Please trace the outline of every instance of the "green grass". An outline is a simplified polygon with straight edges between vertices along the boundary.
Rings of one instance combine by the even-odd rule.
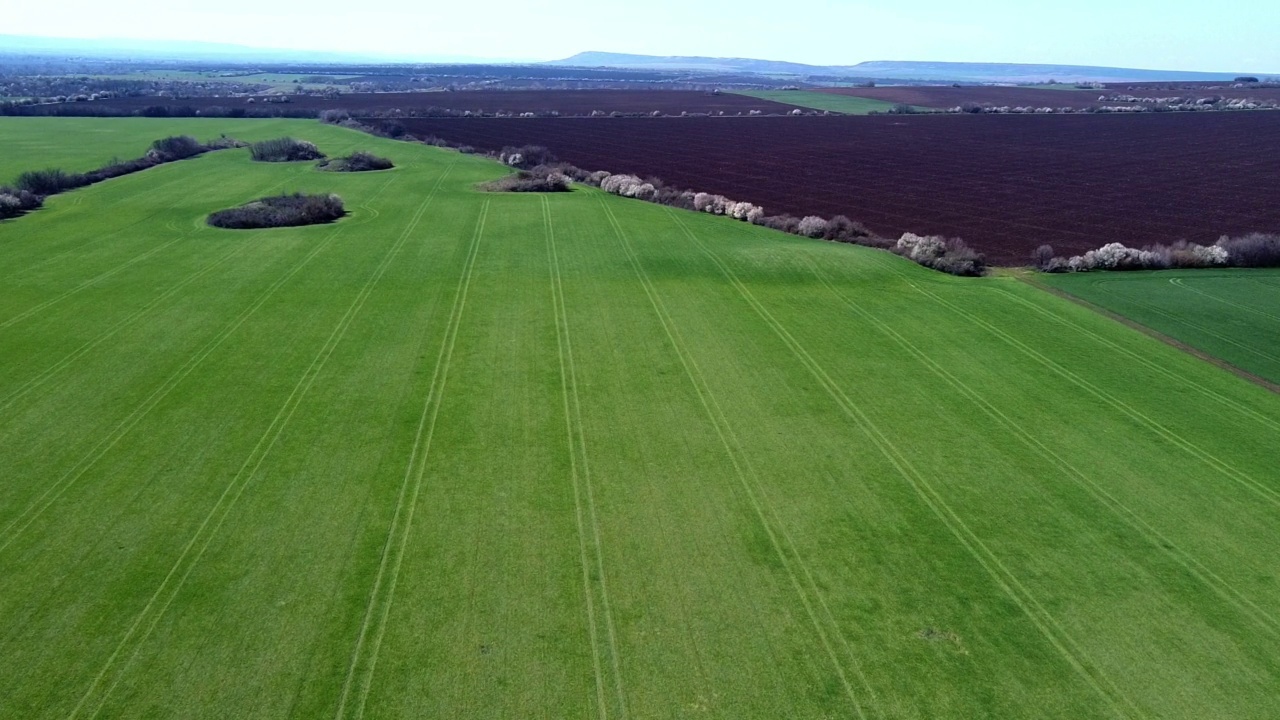
[[[283,136],[300,128],[309,128],[313,124],[281,119],[230,120],[226,119],[200,119],[171,122],[165,119],[107,118],[59,118],[55,124],[46,118],[6,117],[0,127],[0,185],[10,184],[24,171],[58,167],[69,172],[83,172],[103,166],[115,159],[132,159],[143,155],[154,140],[173,134],[190,134],[203,142],[223,134],[247,141],[256,141]],[[66,198],[54,198],[54,203]]]
[[[1237,367],[1280,384],[1280,270],[1271,269],[1247,270],[1209,270],[1118,273],[1087,273],[1039,276],[1044,282],[1224,360]]]
[[[737,94],[794,105],[802,107],[854,115],[864,115],[873,111],[886,112],[894,107],[894,103],[873,99],[809,91],[738,91]]]
[[[0,381],[0,717],[571,717],[1240,718],[1280,714],[1278,541],[1280,397],[1076,305],[1009,278],[951,279],[870,249],[802,240],[708,215],[679,212],[586,190],[551,196],[477,194],[473,186],[504,171],[490,161],[302,121],[272,128],[315,141],[332,156],[362,148],[393,159],[396,170],[360,175],[315,172],[310,165],[251,164],[244,149],[173,163],[61,196],[48,208],[0,226]],[[354,214],[335,225],[241,233],[204,227],[205,214],[273,191],[337,191]],[[208,121],[134,119],[111,127],[133,140],[215,127]],[[69,137],[75,121],[44,119],[50,138]]]

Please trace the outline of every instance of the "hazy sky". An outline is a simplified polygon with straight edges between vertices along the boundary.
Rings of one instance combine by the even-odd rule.
[[[525,0],[373,0],[221,0],[186,3],[169,0],[133,0],[115,3],[98,0],[42,0],[16,3],[5,11],[0,33],[53,36],[170,39],[234,43],[264,47],[422,55],[454,55],[527,60],[559,59],[584,50],[644,53],[749,57],[821,64],[852,64],[866,60],[946,60],[1104,65],[1183,70],[1280,72],[1280,1],[1263,0],[1079,0],[1049,4],[1030,0],[898,0],[872,3],[835,0],[562,0],[554,3]]]

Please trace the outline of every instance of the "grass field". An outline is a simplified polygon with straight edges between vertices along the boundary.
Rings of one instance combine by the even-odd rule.
[[[3,119],[0,147],[0,186],[10,184],[22,172],[35,169],[60,168],[70,172],[83,172],[103,166],[115,158],[130,159],[142,156],[156,139],[169,128],[200,134],[197,140],[207,140],[226,134],[249,142],[277,137],[310,125],[300,125],[295,121],[276,119],[230,120],[222,119],[203,119],[193,124],[140,123],[134,118],[59,118],[56,124],[45,118],[7,117]],[[68,198],[53,198],[53,204]]]
[[[1275,446],[1280,436],[1280,397],[1128,328],[1010,278],[951,279],[874,250],[808,241],[706,215],[677,212],[588,190],[553,196],[476,194],[472,186],[503,171],[484,159],[295,120],[269,128],[313,140],[332,155],[363,148],[394,159],[397,170],[356,176],[316,172],[308,165],[256,165],[239,149],[166,165],[61,196],[46,209],[0,226],[0,385],[0,716],[29,718],[240,717],[779,718],[1242,718],[1280,715],[1280,512]],[[240,233],[205,227],[205,214],[273,191],[337,191],[354,213],[336,225]],[[162,135],[221,133],[223,122],[131,119],[94,138],[126,148]],[[96,126],[48,118],[41,129],[74,145]],[[5,146],[18,125],[0,118]]]
[[[872,99],[808,91],[736,91],[737,94],[809,108],[853,115],[865,115],[873,111],[886,112],[894,107],[893,103]]]
[[[1128,318],[1275,383],[1280,383],[1280,271],[1272,269],[1246,270],[1178,271],[1127,273],[1095,273],[1039,276],[1044,282]]]

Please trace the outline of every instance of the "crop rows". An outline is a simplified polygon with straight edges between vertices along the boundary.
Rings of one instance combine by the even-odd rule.
[[[335,156],[364,148],[396,162],[390,173],[323,173],[308,164],[253,163],[241,148],[155,168],[58,196],[46,209],[0,226],[0,457],[0,716],[20,718],[652,718],[1273,718],[1280,709],[1280,588],[1275,581],[1280,495],[1273,454],[1280,431],[1280,397],[1013,277],[951,278],[873,249],[816,242],[729,220],[620,198],[589,188],[544,195],[477,192],[505,169],[488,160],[309,122],[242,124],[237,135],[288,132]],[[208,212],[279,190],[340,193],[353,213],[333,225],[253,231],[216,230],[201,221]],[[46,136],[130,147],[140,131],[177,134],[224,126],[200,120],[132,120],[98,127],[48,118]]]

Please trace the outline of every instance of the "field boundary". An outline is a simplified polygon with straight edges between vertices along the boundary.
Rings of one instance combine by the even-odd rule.
[[[952,373],[909,340],[837,289],[807,255],[806,261],[814,275],[839,300],[909,353],[926,368],[945,381],[1040,456],[1111,511],[1115,516],[1148,540],[1153,546],[1164,550],[1194,577],[1221,597],[1261,624],[1274,636],[1280,635],[1280,620],[1253,601],[1188,552],[1176,546],[1173,541],[1082,471],[1004,413],[980,393]]]
[[[1119,282],[1119,278],[1112,279],[1100,279],[1092,284],[1103,294],[1123,300],[1166,318],[1174,322],[1210,336],[1246,352],[1276,363],[1280,363],[1280,357],[1241,342],[1195,322],[1179,317],[1160,308],[1138,299],[1130,298],[1121,298],[1113,291],[1105,286],[1110,282]]]
[[[1246,381],[1280,395],[1280,384],[1271,381],[1240,368],[1223,359],[1187,344],[1130,318],[1090,302],[1065,290],[1043,284],[1036,280],[1020,273],[1010,275],[1025,284],[1078,305],[1145,335],[1230,373]]]
[[[1252,490],[1263,499],[1280,506],[1280,491],[1270,487],[1206,450],[1137,409],[1057,362],[996,326],[924,289],[899,272],[896,268],[889,268],[911,288],[942,306],[950,309],[952,313],[984,329],[1010,346],[1139,423],[1159,437],[1182,450],[1237,483]]]
[[[1181,277],[1176,277],[1169,280],[1170,284],[1181,289],[1203,296],[1229,306],[1266,317],[1266,318],[1280,322],[1280,316],[1265,312],[1257,308],[1227,300],[1211,293],[1192,287],[1184,282],[1185,278]]]

